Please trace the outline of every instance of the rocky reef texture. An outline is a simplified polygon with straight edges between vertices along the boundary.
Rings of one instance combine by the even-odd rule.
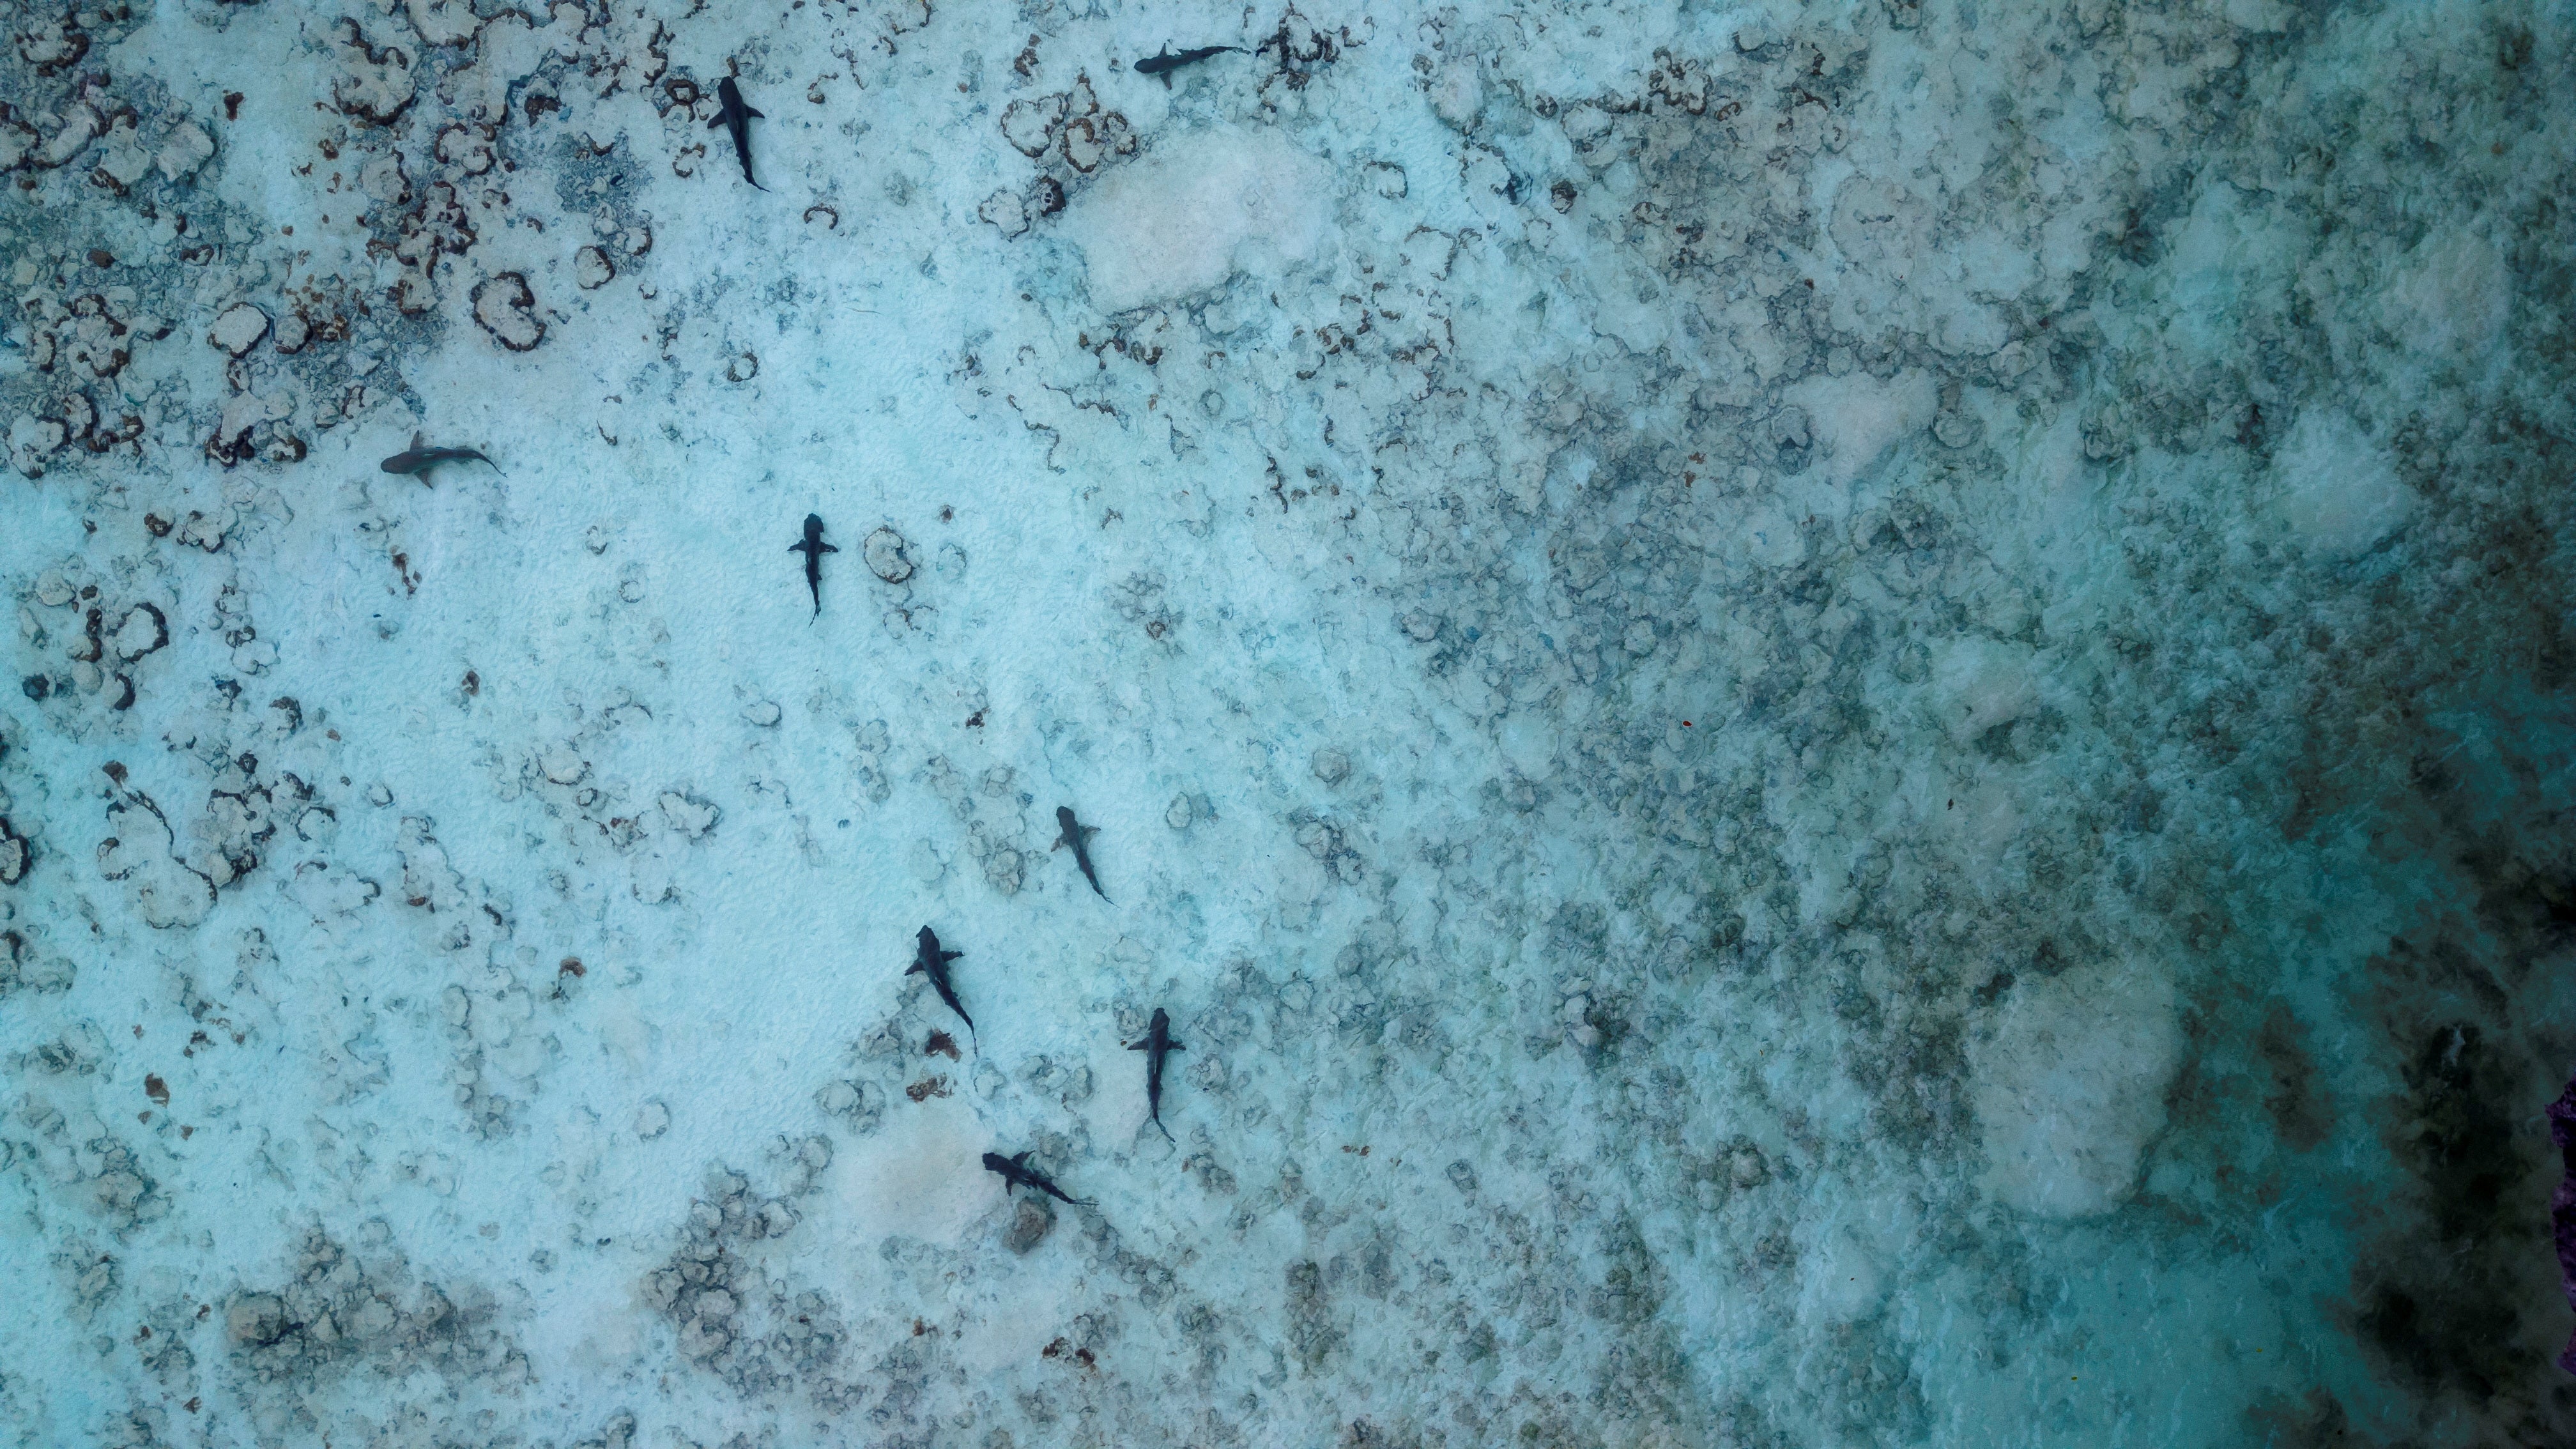
[[[1147,7],[195,1],[20,9],[0,49],[2,589],[15,616],[0,726],[0,1416],[10,1443],[128,1445],[2468,1445],[2576,1440],[2544,1108],[2576,1057],[2576,650],[2565,525],[2576,460],[2576,39],[2563,6],[2276,3]],[[1160,1005],[1179,1039],[1153,1132],[1135,1040]],[[972,1034],[906,964],[925,921],[947,945]],[[726,75],[754,106],[755,191],[713,121]],[[1020,1153],[1087,1207],[1005,1193],[981,1153]],[[417,432],[498,465],[380,472]],[[1103,901],[1053,843],[1061,804],[1090,824]],[[829,524],[818,617],[791,545],[809,511]],[[1158,79],[1134,69],[1166,44],[1238,46]]]
[[[2566,1173],[2551,1200],[2551,1218],[2563,1284],[2571,1309],[2576,1309],[2576,1080],[2571,1080],[2569,1088],[2548,1110],[2552,1142],[2559,1150]],[[2576,1374],[2576,1334],[2571,1334],[2569,1345],[2561,1354],[2558,1363],[2572,1374]]]

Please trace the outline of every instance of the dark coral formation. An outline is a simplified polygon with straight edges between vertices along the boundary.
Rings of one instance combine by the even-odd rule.
[[[2576,1077],[2572,1077],[2564,1094],[2548,1108],[2552,1141],[2561,1154],[2564,1176],[2551,1198],[2551,1222],[2562,1282],[2571,1309],[2576,1309]],[[2571,1332],[2569,1343],[2559,1356],[2559,1366],[2576,1375],[2576,1332]]]

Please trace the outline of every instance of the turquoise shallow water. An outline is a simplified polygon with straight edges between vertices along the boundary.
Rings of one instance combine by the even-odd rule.
[[[1128,8],[268,4],[31,19],[0,58],[0,263],[9,269],[0,573],[17,617],[0,717],[0,1265],[25,1308],[0,1324],[0,1427],[35,1444],[2547,1445],[2576,1436],[2544,1111],[2576,1065],[2571,568],[2570,17],[2527,5],[1567,5],[1180,13]],[[750,189],[714,98],[726,75],[754,107]],[[926,922],[949,950],[957,1013],[908,963]],[[1170,1015],[1158,1134],[1135,1039]],[[1007,1186],[982,1156],[1020,1154],[1078,1204]],[[493,461],[387,471],[416,436]],[[1236,45],[1159,79],[1134,67],[1165,46]],[[1101,890],[1053,843],[1076,808]],[[819,578],[788,549],[821,522]]]

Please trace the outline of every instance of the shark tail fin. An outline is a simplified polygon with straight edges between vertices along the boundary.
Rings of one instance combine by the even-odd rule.
[[[1162,1133],[1168,1141],[1176,1145],[1176,1141],[1166,1126],[1160,1122],[1158,1116],[1153,1119],[1154,1124]]]

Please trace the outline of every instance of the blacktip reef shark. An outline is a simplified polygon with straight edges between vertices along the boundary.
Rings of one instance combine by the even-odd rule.
[[[969,1026],[971,1040],[975,1035],[975,1025],[956,997],[948,970],[948,962],[961,957],[964,953],[942,949],[939,939],[932,928],[926,925],[917,934],[917,958],[904,974],[925,974],[943,1001]]]
[[[1165,1055],[1171,1051],[1185,1050],[1184,1045],[1170,1038],[1170,1024],[1167,1011],[1159,1006],[1152,1013],[1146,1035],[1138,1041],[1127,1044],[1127,1050],[1146,1052],[1149,1119],[1170,1141],[1174,1139],[1159,1118],[1159,1105],[1162,1087]]]
[[[719,113],[710,121],[709,128],[725,127],[731,136],[746,182],[761,190],[766,191],[754,178],[748,143],[748,118],[764,118],[764,114],[750,107],[744,100],[734,79],[728,75],[718,83]]]
[[[824,525],[818,514],[809,514],[804,524],[802,541],[791,545],[789,551],[805,553],[805,573],[813,600],[814,617],[819,617],[820,558],[823,554],[839,551],[836,547],[822,541]]]
[[[426,486],[428,470],[440,464],[480,460],[500,475],[501,471],[486,455],[475,449],[456,447],[432,447],[426,444],[424,433],[414,432],[411,448],[382,460],[380,468],[383,473],[419,477]]]
[[[1171,85],[1171,72],[1183,66],[1202,61],[1221,53],[1245,53],[1238,47],[1216,45],[1192,48],[1174,55],[1167,41],[1158,55],[1141,59],[1133,67],[1137,73],[1152,76],[1161,76],[1168,90]]]
[[[1026,1186],[1036,1189],[1074,1206],[1096,1206],[1096,1199],[1073,1199],[1041,1173],[1026,1166],[1026,1160],[1031,1154],[1026,1150],[1008,1157],[989,1151],[982,1154],[982,1163],[985,1169],[1002,1175],[1006,1182],[1006,1193],[1011,1187]]]

